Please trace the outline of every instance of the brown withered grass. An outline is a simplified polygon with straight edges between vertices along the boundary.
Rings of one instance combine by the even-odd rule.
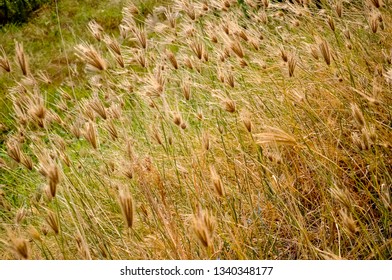
[[[0,129],[0,231],[1,239],[0,258],[35,259],[392,259],[392,219],[392,133],[391,129],[392,49],[392,11],[390,1],[323,1],[323,10],[318,9],[313,1],[296,1],[291,5],[266,0],[229,1],[136,1],[125,2],[118,32],[110,34],[102,21],[91,21],[85,28],[85,37],[65,43],[59,53],[68,53],[67,76],[60,81],[56,72],[36,68],[38,57],[22,39],[15,43],[15,50],[0,47],[0,67],[10,111]]]

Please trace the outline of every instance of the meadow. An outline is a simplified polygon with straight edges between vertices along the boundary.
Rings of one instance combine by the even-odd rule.
[[[392,259],[392,0],[322,0],[320,9],[313,0],[303,0],[283,3],[267,0],[182,0],[84,1],[64,0],[50,2],[38,10],[30,21],[22,26],[6,25],[0,31],[0,259],[335,259]]]

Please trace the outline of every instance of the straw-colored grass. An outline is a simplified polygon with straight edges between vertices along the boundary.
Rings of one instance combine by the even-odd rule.
[[[183,0],[179,1],[135,1],[124,4],[118,31],[109,31],[99,19],[86,24],[83,36],[72,41],[61,35],[62,25],[58,26],[59,53],[45,53],[54,59],[66,52],[60,75],[52,69],[36,69],[40,58],[20,37],[15,43],[15,51],[0,47],[0,69],[9,107],[2,115],[0,153],[0,259],[43,259],[391,259],[392,225],[391,199],[392,177],[391,121],[392,59],[392,1],[327,1],[321,10],[310,0],[295,4],[250,0]]]

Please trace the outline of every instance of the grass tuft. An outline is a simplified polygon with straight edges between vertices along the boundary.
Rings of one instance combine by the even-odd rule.
[[[30,22],[21,26],[5,25],[0,31],[0,234],[0,258],[5,259],[391,259],[392,219],[391,211],[392,173],[391,89],[392,83],[392,10],[388,1],[320,1],[295,1],[289,4],[276,1],[207,1],[203,0],[161,1],[91,1],[64,0],[45,5]]]

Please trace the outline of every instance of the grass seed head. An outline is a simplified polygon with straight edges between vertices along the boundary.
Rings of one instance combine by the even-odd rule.
[[[21,223],[25,217],[27,213],[27,211],[25,207],[21,207],[17,212],[15,216],[15,222],[17,225]]]
[[[83,260],[91,260],[90,250],[89,249],[87,245],[87,244],[83,238],[80,234],[76,234],[74,238],[77,246],[78,251],[80,255]]]
[[[118,64],[121,68],[125,68],[125,62],[123,56],[115,54],[115,59]]]
[[[159,145],[163,145],[163,143],[160,132],[159,131],[154,125],[152,128],[152,137]]]
[[[331,54],[328,42],[324,39],[323,38],[319,44],[319,49],[321,54],[325,61],[327,65],[330,65],[331,63]]]
[[[7,56],[3,47],[1,45],[0,48],[0,68],[7,72],[11,72],[11,68],[9,60]]]
[[[10,243],[8,244],[9,248],[17,257],[25,260],[30,259],[30,249],[28,244],[28,240],[27,240],[24,238],[17,237],[12,233],[9,232],[8,234],[10,239]]]
[[[137,40],[137,42],[142,49],[147,49],[147,35],[146,31],[142,28],[137,28],[134,32],[135,36]]]
[[[210,137],[208,132],[204,132],[202,135],[202,139],[203,147],[207,152],[209,150],[211,146],[210,145]]]
[[[245,61],[247,60],[241,59],[239,63],[242,69],[243,68],[244,68],[248,66],[248,63]]]
[[[167,58],[171,64],[175,69],[178,69],[179,67],[178,62],[175,56],[171,51],[167,50],[166,53]]]
[[[133,159],[134,161],[135,155],[135,154],[132,142],[131,140],[127,140],[126,143],[125,150],[127,158],[132,161]]]
[[[187,2],[183,2],[183,8],[185,12],[192,21],[194,21],[196,18],[196,12],[193,4],[191,4]]]
[[[360,128],[363,128],[366,124],[366,122],[361,110],[360,109],[356,103],[352,103],[351,106],[352,115],[354,119]]]
[[[1,158],[0,159],[0,169],[5,169],[7,165],[5,161]],[[0,194],[3,194],[1,192],[0,190]]]
[[[128,190],[122,189],[119,193],[119,202],[122,212],[125,221],[128,228],[132,228],[134,223],[134,202],[132,197]]]
[[[150,74],[147,80],[147,92],[146,94],[151,97],[161,97],[164,92],[164,90],[166,82],[166,78],[160,66],[157,66],[155,69],[153,74]]]
[[[260,48],[260,44],[259,40],[254,38],[250,38],[249,40],[249,44],[254,48],[254,50],[258,51]]]
[[[209,11],[209,7],[208,2],[207,0],[204,0],[202,4],[202,10],[206,12]]]
[[[89,69],[92,70],[104,71],[108,68],[106,60],[98,53],[98,52],[93,46],[85,43],[84,44],[80,44],[75,47],[77,56],[83,61],[87,63]]]
[[[173,116],[173,121],[176,125],[180,126],[182,122],[182,119],[180,114],[178,113],[174,113]]]
[[[235,101],[234,101],[230,99],[226,100],[225,99],[224,106],[225,104],[225,109],[227,112],[234,113],[236,110],[236,105]]]
[[[269,21],[268,16],[266,12],[267,11],[261,10],[260,10],[256,18],[257,21],[262,23],[263,24],[267,24]]]
[[[209,37],[212,43],[217,44],[218,42],[218,38],[215,32],[214,31],[210,31],[210,33]]]
[[[278,257],[285,258],[350,258],[360,257],[385,258],[389,256],[383,241],[389,226],[386,219],[391,208],[391,186],[388,180],[390,143],[388,95],[392,79],[392,54],[387,32],[392,19],[381,1],[366,0],[364,5],[345,0],[273,0],[230,0],[130,1],[123,9],[123,19],[110,17],[105,26],[112,29],[115,22],[120,21],[120,38],[109,35],[94,21],[88,23],[93,46],[85,42],[76,48],[77,57],[61,53],[52,58],[45,56],[45,48],[57,45],[48,43],[34,59],[34,65],[48,66],[47,73],[29,74],[28,61],[21,45],[14,61],[7,58],[8,42],[0,50],[0,81],[10,102],[0,114],[0,122],[8,125],[0,132],[0,207],[10,219],[0,223],[0,235],[8,225],[34,239],[29,254],[25,240],[5,242],[17,258],[61,258],[74,255],[82,259],[99,258],[232,258]],[[264,221],[278,240],[275,252],[262,245],[270,239],[262,228],[255,226],[252,215],[261,211],[270,218]],[[36,226],[42,203],[53,206],[53,212],[44,212],[42,230],[28,227],[27,221]],[[271,191],[283,200],[267,199],[257,186],[271,182]],[[199,210],[184,223],[184,210],[194,208],[192,200],[202,204],[205,211]],[[43,173],[45,189],[39,185],[30,195],[29,190],[42,180],[34,169]],[[32,205],[27,215],[22,205],[31,197]],[[74,42],[67,35],[63,42],[66,51]],[[141,206],[136,204],[129,192],[139,195]],[[98,72],[86,74],[81,65]],[[61,135],[65,141],[57,141],[53,135]],[[15,134],[15,143],[5,137]],[[37,156],[48,151],[46,160]],[[283,129],[263,126],[271,123]],[[121,183],[127,184],[128,192],[121,188]],[[40,30],[32,30],[33,40]],[[79,28],[75,26],[75,36],[79,37]],[[144,239],[138,240],[135,228]],[[159,1],[168,8],[155,6]],[[216,214],[217,225],[210,213]],[[130,234],[121,234],[120,227]],[[16,193],[17,200],[8,199]],[[236,185],[248,186],[237,190]],[[195,238],[187,243],[190,234]],[[15,74],[15,67],[23,70]],[[232,160],[225,161],[229,153]]]
[[[78,139],[82,136],[82,130],[80,122],[77,121],[73,123],[70,128],[70,132]]]
[[[38,241],[42,241],[41,236],[39,232],[34,226],[30,225],[27,230],[29,235],[30,235],[31,238]]]
[[[116,140],[119,137],[118,132],[118,131],[114,122],[112,121],[114,120],[108,120],[105,127],[106,127],[106,129],[109,133],[110,136],[112,140]]]
[[[337,201],[348,210],[349,209],[351,209],[352,205],[352,201],[350,198],[350,194],[346,188],[344,189],[342,189],[336,186],[334,186],[330,191],[333,198]]]
[[[84,135],[85,139],[89,142],[94,149],[97,149],[98,147],[98,138],[96,128],[93,122],[91,121],[89,121],[86,125],[86,130],[85,128]]]
[[[372,13],[370,17],[369,22],[371,29],[373,33],[377,33],[379,26],[379,18],[377,14],[376,13]]]
[[[186,101],[190,100],[191,96],[191,87],[189,82],[188,81],[184,81],[181,85],[182,92],[184,97]]]
[[[124,6],[123,12],[125,9],[125,12],[130,14],[132,17],[140,14],[140,10],[139,9],[134,3],[134,1],[132,1],[128,0],[126,3],[125,8]]]
[[[213,183],[214,189],[218,196],[222,197],[225,195],[225,191],[223,183],[220,176],[218,174],[215,168],[212,166],[211,168],[210,166],[210,170],[211,178]]]
[[[347,233],[351,236],[355,236],[355,235],[359,230],[357,226],[356,222],[353,218],[351,213],[350,213],[346,210],[341,209],[339,212],[341,220],[342,220],[343,227],[346,229]]]
[[[61,152],[65,152],[66,148],[67,148],[67,144],[64,139],[60,136],[56,134],[53,137],[53,142],[57,149]]]
[[[240,38],[247,42],[249,41],[249,38],[246,32],[242,29],[241,29],[239,30],[235,33],[239,38]]]
[[[242,59],[245,56],[244,51],[240,42],[236,40],[232,40],[230,44],[230,48],[238,57]]]
[[[361,144],[362,150],[369,150],[372,144],[372,141],[371,141],[368,129],[366,129],[365,127],[361,129]]]
[[[228,71],[222,78],[219,79],[223,82],[225,82],[232,88],[236,87],[235,86],[235,80],[234,76],[232,72]]]
[[[297,142],[293,136],[289,134],[278,128],[270,127],[269,127],[267,131],[255,135],[256,138],[256,142],[260,145],[277,144],[284,145],[293,146],[297,145]]]
[[[51,199],[55,197],[57,192],[57,188],[60,181],[60,172],[59,168],[55,162],[48,160],[44,160],[40,162],[40,167],[39,172],[45,176],[48,180],[48,185],[46,191],[49,199]]]
[[[197,214],[194,215],[193,220],[193,229],[196,236],[200,243],[206,248],[211,248],[213,244],[213,240],[215,227],[215,223],[214,220],[211,215],[207,213],[200,209],[199,209]]]
[[[205,50],[204,48],[204,44],[200,41],[193,41],[190,43],[190,47],[191,49],[198,58],[199,59],[201,60],[203,58]]]
[[[250,117],[249,114],[245,113],[246,114],[243,114],[242,118],[241,118],[244,125],[248,132],[252,132],[252,122]]]
[[[231,57],[230,48],[226,46],[227,47],[224,47],[222,55],[223,56],[223,60],[224,60]]]
[[[34,167],[31,157],[28,156],[24,154],[22,154],[21,163],[29,170],[33,170],[33,165]]]
[[[88,28],[90,32],[97,41],[101,41],[103,38],[103,31],[104,31],[102,26],[98,24],[95,20],[93,20],[88,23]]]
[[[50,210],[47,210],[46,223],[47,221],[47,223],[56,235],[59,233],[59,224],[58,219],[56,214]]]
[[[288,65],[289,75],[291,78],[294,74],[294,71],[297,64],[297,62],[296,58],[292,55],[291,55],[288,61]]]
[[[379,9],[381,6],[382,0],[368,0],[372,6],[373,5],[375,8]]]
[[[343,32],[343,33],[346,38],[346,39],[351,40],[351,33],[349,29],[347,28],[345,28]]]
[[[24,76],[28,76],[30,73],[29,64],[26,55],[24,51],[23,44],[16,41],[15,42],[15,50],[17,61]]]
[[[337,0],[335,6],[335,10],[338,16],[339,17],[341,18],[342,17],[343,9],[343,4],[341,0]]]
[[[334,17],[329,16],[328,19],[328,24],[331,30],[334,31],[335,31],[335,24],[333,18]]]
[[[132,165],[128,165],[128,167],[127,165],[123,171],[123,173],[128,179],[132,179],[134,176],[134,171]]]
[[[221,25],[222,30],[223,30],[226,35],[230,35],[231,31],[230,33],[229,21],[227,18],[226,20],[222,20]]]
[[[138,62],[141,67],[146,68],[148,67],[146,66],[148,66],[146,53],[142,51],[139,51],[135,57],[136,61]]]
[[[47,110],[42,103],[35,103],[37,104],[32,104],[28,112],[31,117],[32,121],[36,123],[39,127],[44,127],[44,121],[47,114]]]
[[[280,54],[282,59],[284,62],[288,62],[288,55],[287,51],[282,48],[280,50]]]
[[[116,54],[120,56],[122,56],[121,48],[119,42],[114,38],[109,36],[105,36],[104,39],[105,44],[107,45],[108,49],[112,51]]]
[[[170,8],[166,7],[164,13],[168,22],[170,27],[173,29],[177,28],[176,27],[177,20],[178,14],[178,12],[173,12]]]
[[[186,66],[187,67],[191,70],[193,70],[194,67],[193,64],[192,60],[188,57],[185,57],[184,62],[184,63]]]
[[[113,119],[120,119],[120,118],[122,115],[122,106],[119,104],[114,103],[109,107],[108,112],[108,116]]]
[[[89,104],[92,109],[100,116],[104,119],[106,120],[107,118],[107,112],[105,107],[102,101],[97,97],[95,97]]]
[[[388,184],[383,183],[382,185],[381,183],[380,192],[381,200],[383,204],[386,209],[390,209],[392,208],[391,195],[391,190],[392,190],[391,186],[386,185]]]
[[[13,139],[10,139],[6,144],[8,156],[18,163],[20,163],[22,159],[22,153],[20,144],[17,140]]]

